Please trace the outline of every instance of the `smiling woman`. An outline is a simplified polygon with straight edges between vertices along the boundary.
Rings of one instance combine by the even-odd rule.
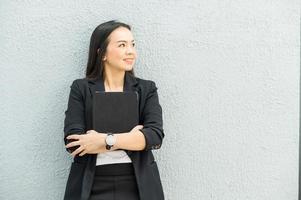
[[[64,131],[64,139],[67,151],[73,156],[74,160],[71,166],[65,192],[64,200],[95,200],[104,199],[109,200],[113,199],[118,200],[164,200],[164,194],[157,165],[151,150],[160,149],[164,137],[162,117],[162,109],[160,105],[156,85],[154,81],[142,79],[134,76],[133,68],[137,55],[135,47],[135,41],[129,25],[115,21],[108,21],[96,27],[92,34],[90,41],[89,55],[85,78],[73,80],[69,96],[68,107],[65,112]],[[139,125],[132,127],[131,131],[120,134],[108,133],[101,133],[93,130],[92,121],[92,107],[93,97],[96,91],[113,92],[136,91],[139,97]]]
[[[134,62],[136,58],[136,54],[135,45],[131,31],[127,28],[121,27],[119,27],[112,32],[108,38],[109,42],[105,54],[103,56],[105,75],[111,75],[116,72],[124,76],[124,72],[132,70]],[[113,87],[117,84],[112,83]],[[112,77],[108,78],[112,80]],[[99,53],[100,49],[98,49]]]

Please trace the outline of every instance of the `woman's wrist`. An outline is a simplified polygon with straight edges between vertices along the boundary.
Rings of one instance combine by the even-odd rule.
[[[98,139],[99,143],[98,141],[99,145],[98,144],[100,151],[100,152],[104,152],[105,149],[106,151],[106,144],[105,140],[107,135],[106,133],[99,133],[99,141]]]

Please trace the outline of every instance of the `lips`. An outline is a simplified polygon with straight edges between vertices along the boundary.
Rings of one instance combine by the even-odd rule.
[[[130,58],[126,58],[128,59],[123,59],[126,63],[131,64],[133,63],[134,59]]]

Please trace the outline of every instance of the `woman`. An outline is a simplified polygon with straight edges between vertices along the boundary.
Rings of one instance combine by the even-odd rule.
[[[157,165],[151,150],[160,149],[164,137],[162,117],[162,110],[159,102],[156,84],[150,80],[145,80],[134,76],[133,67],[136,57],[135,42],[129,25],[115,21],[109,21],[96,27],[91,37],[90,43],[89,54],[85,78],[74,80],[71,86],[67,110],[65,111],[64,132],[64,139],[67,151],[74,157],[71,167],[66,187],[64,199],[67,200],[139,200],[164,200],[163,190]],[[96,90],[108,92],[115,91],[137,91],[139,95],[139,125],[135,127],[128,133],[109,135],[111,134],[95,132],[92,127],[92,100]]]

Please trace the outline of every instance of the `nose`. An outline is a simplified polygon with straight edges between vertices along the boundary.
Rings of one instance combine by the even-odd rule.
[[[135,52],[135,48],[129,45],[126,50],[126,53],[129,54],[133,54]]]

